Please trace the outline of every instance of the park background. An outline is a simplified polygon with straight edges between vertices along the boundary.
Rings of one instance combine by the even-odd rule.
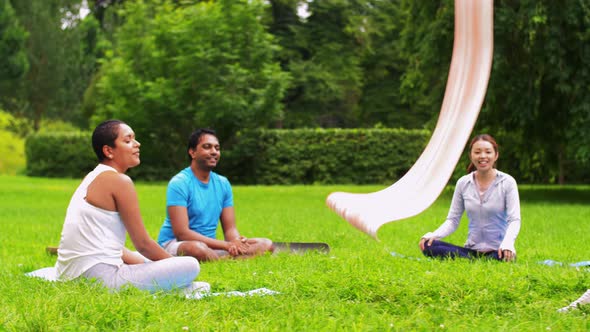
[[[324,199],[331,191],[370,192],[380,190],[403,176],[426,146],[437,120],[445,88],[453,44],[453,1],[303,0],[240,1],[154,0],[0,0],[0,262],[0,330],[461,330],[477,328],[483,331],[589,330],[586,308],[565,316],[554,312],[582,294],[590,284],[590,274],[566,264],[589,259],[583,250],[590,239],[590,187],[590,1],[494,1],[494,58],[487,93],[474,133],[490,132],[500,142],[500,169],[514,176],[520,185],[523,226],[517,245],[517,264],[424,261],[416,247],[420,236],[440,225],[447,212],[455,179],[464,173],[467,162],[465,152],[441,198],[421,215],[382,227],[377,242],[353,228],[325,206]],[[136,180],[144,222],[154,238],[163,219],[165,182],[186,164],[186,138],[197,126],[217,129],[223,147],[219,170],[233,181],[240,231],[283,241],[322,241],[333,246],[330,254],[264,256],[255,260],[204,264],[199,279],[210,282],[214,291],[247,290],[264,286],[281,292],[280,296],[245,299],[213,299],[194,301],[130,291],[113,294],[84,283],[55,285],[24,277],[23,273],[54,264],[55,257],[44,254],[45,246],[57,244],[67,203],[83,174],[95,164],[88,131],[107,117],[128,121],[142,144],[142,164],[129,174]],[[466,220],[448,240],[457,244],[465,240]],[[564,263],[551,266],[537,263],[550,259]]]
[[[185,147],[187,135],[198,126],[217,129],[224,150],[235,157],[219,167],[237,183],[259,183],[247,166],[243,174],[236,174],[257,152],[232,146],[264,134],[255,129],[316,129],[345,128],[362,130],[350,140],[383,129],[427,130],[402,166],[409,169],[425,145],[438,118],[452,53],[454,1],[373,1],[345,0],[201,1],[45,0],[18,1],[0,0],[0,150],[0,172],[60,177],[49,170],[25,169],[24,138],[45,132],[88,131],[105,118],[118,118],[130,123],[142,144],[142,166],[132,176],[145,179],[166,180],[186,162]],[[488,90],[474,133],[488,132],[497,138],[502,150],[499,167],[512,175],[521,183],[588,183],[590,179],[590,46],[589,1],[499,1],[494,2],[494,57]],[[397,158],[392,139],[383,138],[370,143],[377,159]],[[290,183],[358,183],[354,178],[318,179],[311,176],[292,179]],[[363,183],[393,183],[403,170],[388,173],[387,164],[380,167],[386,178],[365,179]],[[290,133],[321,150],[325,138],[306,134]],[[286,154],[305,147],[290,141],[281,147]],[[31,155],[27,168],[40,161],[52,163],[41,155]],[[303,167],[311,161],[289,159],[286,163]],[[402,152],[408,140],[395,137]],[[349,149],[349,154],[362,156],[364,150]],[[50,148],[49,154],[59,154],[61,149]],[[276,143],[271,139],[257,149]],[[366,165],[365,170],[381,166]]]

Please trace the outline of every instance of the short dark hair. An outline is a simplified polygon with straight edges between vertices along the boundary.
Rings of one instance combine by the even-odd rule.
[[[189,163],[192,159],[191,155],[188,152],[190,149],[195,149],[199,142],[201,137],[206,134],[214,136],[217,138],[217,134],[216,134],[215,130],[207,128],[200,128],[193,131],[189,137],[188,143],[187,150],[187,154],[189,158]]]
[[[103,146],[107,145],[114,148],[115,146],[115,141],[118,135],[120,125],[125,123],[119,120],[108,120],[99,124],[94,130],[92,137],[92,145],[99,162],[102,162],[106,157],[103,152]]]

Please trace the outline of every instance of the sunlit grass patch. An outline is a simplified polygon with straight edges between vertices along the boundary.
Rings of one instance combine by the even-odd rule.
[[[264,236],[280,241],[307,241],[328,242],[332,248],[329,254],[310,253],[303,255],[280,254],[263,256],[252,260],[233,260],[202,264],[202,271],[197,280],[210,282],[213,292],[244,291],[265,287],[281,293],[277,295],[258,297],[213,297],[200,300],[189,300],[160,293],[152,294],[132,289],[113,294],[88,282],[51,283],[26,277],[23,273],[55,264],[55,257],[45,253],[45,246],[57,245],[68,201],[80,180],[30,178],[18,176],[0,176],[0,222],[3,228],[0,237],[0,330],[130,330],[153,331],[216,330],[313,330],[407,330],[560,331],[580,331],[588,329],[587,308],[560,315],[556,310],[570,303],[590,287],[590,273],[566,265],[590,259],[586,249],[590,236],[585,230],[590,226],[590,204],[583,199],[590,194],[590,187],[549,188],[537,186],[521,186],[522,230],[517,242],[518,260],[514,265],[491,261],[442,261],[425,259],[419,252],[418,241],[423,234],[440,226],[448,211],[452,190],[448,189],[429,209],[415,217],[384,225],[379,232],[377,241],[355,229],[326,207],[325,198],[332,191],[368,192],[383,189],[379,186],[288,186],[234,187],[238,227],[245,236]],[[138,182],[137,186],[144,220],[150,234],[155,238],[165,215],[165,183],[151,184]],[[447,239],[460,245],[465,241],[467,225],[465,219],[457,232]],[[567,263],[562,266],[547,266],[538,263],[546,259]]]

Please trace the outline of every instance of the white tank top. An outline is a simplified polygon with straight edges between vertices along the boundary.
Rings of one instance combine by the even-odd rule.
[[[105,210],[89,204],[85,199],[88,187],[100,173],[107,171],[117,171],[113,168],[104,164],[100,164],[85,177],[73,195],[67,210],[59,247],[56,267],[58,279],[63,280],[70,280],[78,277],[87,270],[98,263],[104,263],[119,266],[123,264],[122,253],[126,238],[126,230],[118,212]]]

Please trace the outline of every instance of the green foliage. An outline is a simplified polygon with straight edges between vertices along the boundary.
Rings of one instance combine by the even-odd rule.
[[[186,137],[195,127],[214,127],[229,147],[237,130],[263,128],[368,128],[377,125],[393,128],[433,129],[442,102],[453,45],[453,1],[324,0],[320,1],[284,0],[200,1],[196,0],[90,1],[91,14],[82,20],[75,17],[83,0],[0,1],[0,97],[4,110],[31,120],[36,131],[43,127],[43,119],[61,119],[83,128],[114,116],[129,122],[144,142],[144,166],[136,171],[144,178],[165,178],[184,165]],[[590,6],[587,1],[515,1],[499,0],[494,2],[494,60],[486,100],[474,131],[491,133],[505,148],[500,167],[525,182],[576,183],[590,180],[590,99]],[[301,6],[307,7],[307,17],[298,16]]]
[[[56,117],[74,123],[79,127],[86,128],[89,126],[89,115],[84,108],[83,101],[87,90],[90,86],[94,76],[100,67],[99,61],[111,47],[111,45],[104,35],[100,28],[99,23],[92,15],[88,15],[82,20],[75,21],[72,26],[64,31],[65,37],[64,43],[71,45],[68,50],[63,61],[68,65],[63,67],[65,71],[64,76],[65,80],[61,84],[57,101],[58,107],[50,114],[46,115]]]
[[[285,130],[244,130],[239,132],[236,138],[224,146],[218,172],[229,177],[233,184],[295,184],[328,183],[390,184],[402,177],[418,159],[430,137],[430,132],[426,130],[414,130],[376,128],[372,129],[307,129]],[[81,177],[96,164],[96,159],[91,149],[89,132],[75,132],[71,124],[48,121],[43,130],[27,138],[26,152],[27,158],[27,174],[36,176],[59,177]],[[519,163],[519,151],[515,146],[519,139],[516,133],[504,133],[496,136],[500,149],[499,169],[512,175],[520,183],[530,183],[545,176],[542,151],[533,151],[534,157],[525,167]],[[130,176],[145,180],[167,180],[185,166],[187,156],[183,155],[181,166],[177,167],[166,165],[149,165],[142,157],[142,165],[129,171]],[[569,174],[568,181],[576,183],[588,183],[590,170],[573,165]],[[469,161],[467,147],[461,157],[450,180],[452,184],[464,174]],[[143,144],[141,153],[152,142],[138,137]],[[4,118],[0,112],[0,131],[3,120],[12,117],[6,113]],[[24,167],[24,159],[18,164]]]
[[[41,129],[37,132],[41,133],[46,132],[46,133],[65,132],[75,132],[80,130],[74,124],[67,122],[59,120],[47,119],[42,119],[41,124]]]
[[[71,124],[62,121],[52,120],[42,120],[42,129],[35,136],[30,120],[16,117],[0,109],[0,174],[17,174],[24,173],[26,168],[28,174],[32,175],[56,177],[75,177],[84,175],[84,171],[75,168],[88,161],[88,155],[79,152],[87,150],[90,136],[86,134],[88,141],[83,140],[84,146],[74,143],[71,137],[78,137],[71,134],[59,134],[55,132],[75,132],[76,128]],[[25,157],[25,138],[31,134],[27,140],[27,150],[28,168]]]
[[[588,259],[582,249],[590,239],[590,233],[580,231],[590,225],[590,187],[521,187],[523,227],[517,241],[518,261],[510,264],[487,261],[441,261],[425,259],[418,250],[417,242],[423,234],[438,227],[447,214],[452,191],[448,190],[425,212],[415,217],[383,226],[379,233],[380,241],[375,241],[353,228],[325,206],[325,198],[332,191],[373,192],[383,188],[378,186],[234,186],[234,198],[240,232],[249,237],[259,236],[281,241],[320,241],[330,243],[331,254],[268,255],[249,260],[229,260],[202,264],[198,281],[210,282],[213,292],[244,291],[265,287],[281,293],[277,295],[258,297],[213,297],[201,300],[188,300],[180,296],[131,290],[112,292],[88,282],[53,283],[23,276],[26,272],[55,265],[56,257],[45,254],[45,246],[58,244],[67,205],[80,179],[66,180],[0,176],[0,218],[3,230],[0,234],[0,329],[11,331],[186,331],[559,331],[588,331],[588,305],[564,315],[555,311],[577,298],[589,288],[590,275],[586,269],[567,266],[548,266],[537,263],[548,258],[568,264]],[[156,236],[164,218],[166,184],[136,183],[145,226],[152,237]],[[465,219],[448,241],[459,245],[465,240],[467,225]],[[392,252],[407,256],[392,256]]]
[[[285,99],[285,118],[281,125],[288,128],[303,127],[370,127],[380,122],[388,127],[425,128],[433,124],[441,103],[451,56],[453,32],[453,1],[434,2],[414,1],[346,1],[338,0],[314,1],[307,4],[310,17],[295,20],[298,2],[288,0],[273,0],[272,5],[273,21],[269,28],[277,37],[284,49],[281,55],[281,62],[292,74],[294,80]]]
[[[24,146],[24,139],[21,138],[10,132],[0,128],[0,174],[8,174],[13,175],[23,173],[25,165]]]
[[[425,124],[432,114],[422,115],[408,107],[401,99],[400,88],[402,74],[408,69],[408,62],[403,56],[400,40],[404,25],[404,12],[400,1],[373,1],[366,19],[373,30],[371,35],[369,51],[363,57],[362,62],[364,77],[363,89],[361,95],[357,112],[359,126],[368,127],[378,124],[386,125],[390,127],[417,128],[425,128]]]
[[[92,149],[91,137],[91,133],[87,132],[40,132],[28,136],[25,143],[25,149],[27,162],[26,169],[26,174],[32,176],[57,177],[63,177],[78,178],[82,177],[95,167],[97,163],[96,157]]]
[[[373,29],[371,36],[371,49],[363,59],[364,74],[365,82],[359,106],[359,119],[364,126],[377,123],[408,128],[433,128],[442,101],[453,47],[453,2],[448,0],[440,2],[410,1],[391,2],[375,1],[367,15]]]
[[[63,66],[59,63],[64,57],[65,47],[61,43],[62,30],[60,21],[61,15],[58,3],[53,0],[47,1],[13,1],[13,5],[22,23],[29,35],[27,46],[27,54],[31,68],[18,90],[19,97],[25,101],[24,108],[28,118],[33,119],[35,130],[39,129],[40,122],[43,115],[52,105],[54,99],[58,94],[59,86],[63,79]]]
[[[266,184],[356,183],[393,183],[408,171],[423,150],[430,135],[427,130],[381,129],[297,129],[293,130],[261,130],[240,132],[237,137],[237,141],[229,151],[222,153],[221,173],[228,176],[233,183]]]
[[[158,168],[179,168],[184,165],[186,138],[196,127],[214,127],[222,139],[230,137],[240,128],[252,128],[270,125],[281,117],[281,101],[289,76],[280,69],[273,57],[278,48],[259,20],[264,10],[261,1],[235,1],[203,2],[178,6],[168,1],[138,1],[126,3],[122,15],[126,23],[117,31],[115,47],[104,62],[93,95],[95,106],[94,123],[113,117],[129,122],[139,138],[151,142],[142,147],[142,156],[146,166],[137,172],[147,176],[169,177],[173,174],[158,174]]]
[[[511,142],[518,151],[514,164],[520,164],[519,170],[532,181],[546,181],[563,182],[580,170],[587,168],[590,158],[588,151],[590,136],[587,129],[590,125],[590,50],[587,46],[590,39],[590,7],[587,1],[570,1],[562,2],[525,0],[517,2],[509,1],[497,1],[495,8],[495,38],[494,63],[485,107],[480,118],[481,125],[490,128],[493,132],[508,133],[516,139]],[[531,167],[540,163],[543,174],[533,174]]]
[[[325,0],[309,2],[308,9],[311,15],[304,22],[278,31],[292,31],[279,35],[282,46],[290,51],[283,54],[290,57],[283,60],[284,65],[293,76],[293,83],[285,100],[286,115],[282,125],[289,128],[322,126],[323,127],[352,127],[356,125],[354,115],[361,93],[363,82],[362,57],[369,47],[369,28],[364,12],[371,7],[366,1]],[[275,1],[275,7],[289,3],[285,1]],[[286,16],[274,15],[275,22]]]
[[[25,43],[27,39],[27,32],[21,26],[9,0],[0,0],[0,92],[5,93],[9,92],[8,88],[24,75],[28,71],[29,65],[25,50]]]
[[[434,106],[438,109],[442,101],[453,48],[454,10],[453,2],[448,0],[440,2],[417,2],[408,0],[403,2],[403,7],[406,17],[405,23],[401,35],[402,51],[409,67],[404,73],[401,86],[402,99],[409,103],[411,109],[430,108]]]
[[[6,130],[0,129],[0,174],[8,174],[13,175],[23,173],[25,166],[24,143],[24,139]]]
[[[400,84],[400,97],[415,118],[430,120],[429,127],[433,126],[438,116],[442,103],[452,56],[454,31],[454,2],[449,0],[437,2],[407,0],[402,2],[402,8],[404,16],[404,24],[399,41],[401,56],[407,62],[407,66],[403,72]]]
[[[10,105],[18,102],[18,91],[17,87],[22,83],[23,78],[29,69],[29,62],[27,56],[25,43],[27,42],[28,36],[27,32],[22,26],[9,0],[0,0],[0,108],[9,109]]]
[[[229,177],[233,183],[264,184],[354,183],[392,183],[406,173],[421,153],[430,135],[426,130],[382,129],[363,130],[317,129],[302,129],[300,130],[259,130],[239,132],[236,140],[230,148],[223,151],[219,172]],[[81,177],[97,163],[91,148],[91,132],[39,132],[28,137],[26,142],[27,174],[35,176],[58,177]],[[131,170],[130,174],[143,180],[153,179],[167,180],[181,168],[160,167],[149,165],[142,159],[142,165]],[[139,172],[140,168],[149,167],[152,173]],[[142,148],[142,156],[144,147],[152,143],[144,141]]]
[[[10,114],[0,109],[0,174],[10,174],[12,175],[22,173],[25,167],[24,140],[24,137],[28,131],[28,123],[24,120],[15,118]]]
[[[9,113],[5,112],[4,110],[0,109],[0,130],[5,130],[17,135],[22,138],[26,137],[32,130],[32,127],[27,119],[18,118]]]
[[[96,68],[96,56],[100,55],[97,45],[99,38],[98,24],[94,23],[91,14],[82,23],[77,15],[83,2],[82,0],[61,0],[27,1],[13,0],[12,4],[20,21],[28,34],[26,52],[31,68],[20,84],[12,87],[17,100],[11,103],[9,112],[25,114],[33,122],[35,130],[39,130],[42,118],[57,118],[67,121],[72,121],[84,125],[80,110],[81,98]]]

